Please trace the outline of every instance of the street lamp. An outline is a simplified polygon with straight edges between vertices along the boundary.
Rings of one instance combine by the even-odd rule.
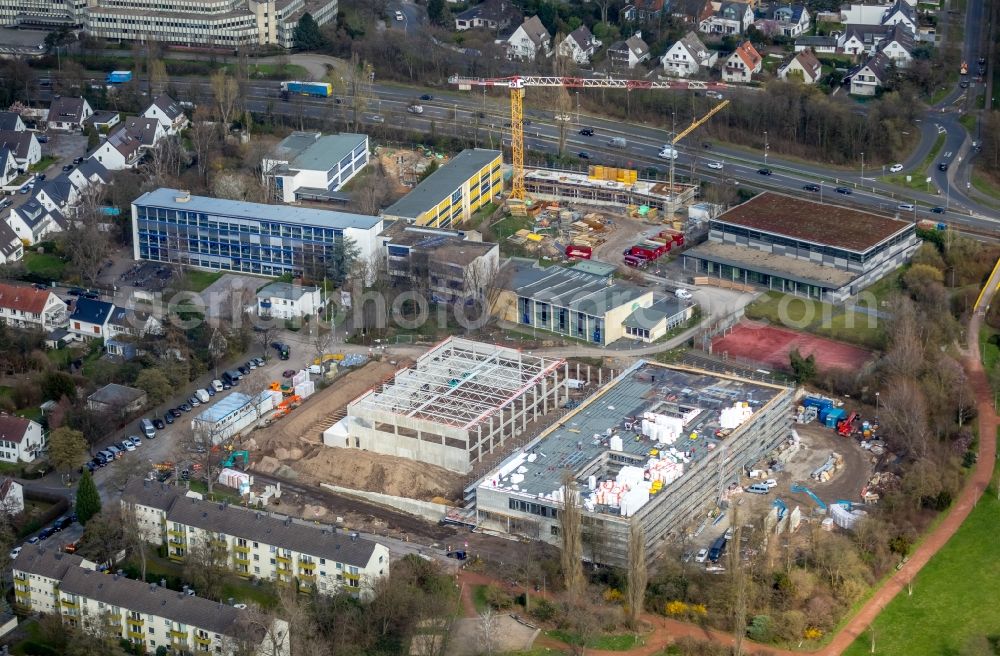
[[[878,418],[879,410],[879,400],[880,394],[879,392],[875,392],[876,402],[876,414],[875,418],[877,419]]]
[[[862,150],[861,155],[861,179],[863,185],[864,179],[864,153]]]
[[[579,91],[575,91],[576,99],[576,110],[577,120],[578,126],[580,123],[580,98]]]
[[[767,164],[767,159],[769,147],[768,140],[768,134],[766,130],[764,132],[764,152],[763,154],[764,164],[765,168]]]

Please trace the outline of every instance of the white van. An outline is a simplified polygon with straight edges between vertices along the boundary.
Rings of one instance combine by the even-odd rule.
[[[153,423],[147,418],[145,418],[140,421],[140,428],[143,434],[149,439],[155,438],[155,429]]]
[[[658,157],[662,159],[671,159],[676,160],[678,156],[678,153],[676,149],[669,145],[665,145],[658,154]]]
[[[625,138],[621,137],[613,137],[608,141],[607,145],[611,147],[622,149],[626,148],[627,142]]]
[[[214,379],[211,383],[213,389],[217,392],[221,392],[224,388],[222,382],[218,379]]]
[[[746,489],[747,492],[757,494],[768,494],[772,488],[767,485],[762,483],[759,483],[748,486]]]
[[[210,396],[205,389],[199,389],[195,391],[195,396],[201,403],[206,404],[210,401]]]

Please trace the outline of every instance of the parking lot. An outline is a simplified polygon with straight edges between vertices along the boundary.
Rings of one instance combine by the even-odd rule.
[[[170,266],[153,262],[137,262],[118,276],[117,288],[129,286],[155,292],[162,291],[170,282],[174,276],[174,269]]]

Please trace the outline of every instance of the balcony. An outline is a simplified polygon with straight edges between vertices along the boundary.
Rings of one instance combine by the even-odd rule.
[[[237,544],[232,548],[237,552],[243,554],[249,554],[251,551],[251,547],[248,545],[241,545]]]
[[[204,646],[211,646],[212,640],[209,636],[195,635],[194,640],[197,645]]]
[[[185,641],[188,639],[188,632],[186,631],[170,630],[168,633],[172,641],[174,640]]]
[[[167,535],[171,537],[177,537],[183,540],[186,536],[186,531],[182,529],[179,530],[169,529],[167,531]]]
[[[144,640],[144,632],[140,629],[136,629],[130,626],[127,632],[127,637],[136,641],[140,641]]]
[[[77,601],[64,598],[60,598],[60,606],[65,609],[79,609],[79,602]]]
[[[282,564],[291,564],[292,558],[289,556],[276,555],[276,562]]]
[[[301,572],[297,575],[301,582],[305,583],[314,584],[316,583],[316,575],[311,572]]]

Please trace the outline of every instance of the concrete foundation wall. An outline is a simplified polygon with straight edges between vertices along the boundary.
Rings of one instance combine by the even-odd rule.
[[[321,482],[321,486],[339,494],[356,498],[369,502],[393,508],[433,522],[441,521],[449,510],[448,506],[441,504],[374,492],[355,490]]]

